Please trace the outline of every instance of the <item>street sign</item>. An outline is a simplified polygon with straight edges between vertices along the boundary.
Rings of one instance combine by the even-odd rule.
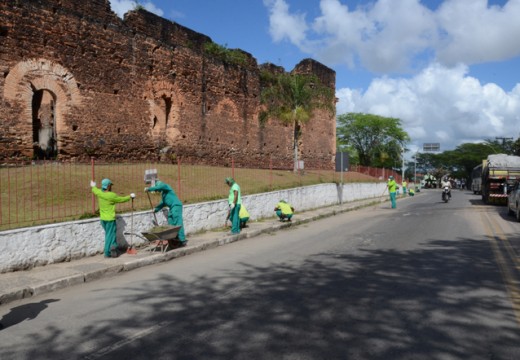
[[[423,146],[423,151],[426,152],[439,152],[440,150],[440,143],[424,143]]]

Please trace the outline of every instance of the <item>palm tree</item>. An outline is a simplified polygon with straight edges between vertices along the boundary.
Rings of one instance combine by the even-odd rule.
[[[293,125],[294,155],[294,171],[298,171],[298,143],[301,136],[301,125],[311,119],[314,110],[318,108],[322,108],[330,110],[333,115],[335,110],[334,103],[335,98],[333,89],[322,84],[318,78],[314,75],[286,73],[274,74],[270,72],[263,72],[261,76],[264,87],[261,93],[261,103],[265,106],[264,110],[260,115],[261,123],[271,117],[276,118],[284,123]]]

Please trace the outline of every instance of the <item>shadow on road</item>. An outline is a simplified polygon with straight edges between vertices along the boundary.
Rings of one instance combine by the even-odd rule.
[[[31,342],[42,346],[31,357],[61,359],[66,354],[77,354],[69,358],[84,357],[88,358],[177,359],[350,359],[507,359],[509,354],[520,350],[520,334],[510,303],[504,296],[504,286],[492,257],[488,240],[461,239],[451,240],[431,239],[421,251],[376,250],[362,247],[356,251],[346,248],[316,255],[300,264],[273,264],[268,267],[254,267],[244,264],[245,270],[219,274],[217,279],[200,278],[190,283],[180,282],[170,275],[162,275],[157,281],[141,284],[131,291],[135,295],[122,297],[115,302],[140,304],[142,308],[124,319],[106,321],[83,329],[80,338],[93,340],[110,349],[109,353],[78,354],[77,340],[58,328],[50,327],[45,332],[32,334]],[[31,304],[34,308],[12,311],[10,324],[36,316],[46,305]],[[120,329],[152,329],[144,336],[127,342]],[[15,356],[17,349],[3,346],[4,355]]]

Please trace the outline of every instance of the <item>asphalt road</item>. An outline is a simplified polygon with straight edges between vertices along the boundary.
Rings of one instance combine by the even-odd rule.
[[[469,192],[454,191],[454,198],[447,204],[440,202],[440,190],[429,190],[416,197],[399,200],[397,209],[391,210],[388,202],[188,256],[165,263],[0,307],[0,316],[5,328],[0,331],[0,359],[6,359],[382,359],[520,359],[520,224],[508,217],[506,207],[484,206],[478,197]]]

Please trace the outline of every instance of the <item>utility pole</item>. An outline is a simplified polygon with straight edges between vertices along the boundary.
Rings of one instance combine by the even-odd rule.
[[[405,157],[404,159],[405,150],[403,146],[402,151],[402,177],[401,181],[404,181],[405,179]]]

